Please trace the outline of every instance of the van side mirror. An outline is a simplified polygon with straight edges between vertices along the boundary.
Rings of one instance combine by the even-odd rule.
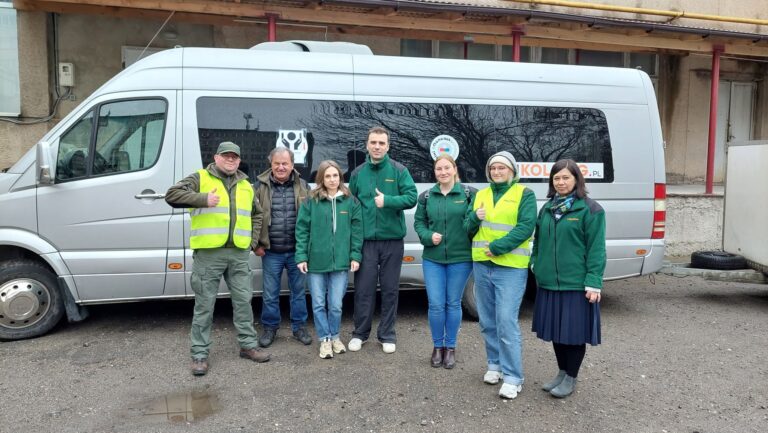
[[[42,141],[37,144],[36,153],[36,162],[37,166],[36,175],[36,180],[39,185],[48,185],[53,184],[53,178],[51,172],[51,158],[50,153],[51,147],[49,142],[45,141]]]

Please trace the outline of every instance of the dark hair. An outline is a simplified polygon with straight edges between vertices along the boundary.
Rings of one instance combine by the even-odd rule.
[[[549,178],[549,187],[547,197],[550,198],[557,194],[557,193],[553,185],[553,178],[556,173],[558,173],[564,169],[567,169],[574,177],[576,181],[574,189],[576,193],[576,197],[582,199],[587,197],[588,191],[585,184],[585,180],[581,171],[576,162],[571,159],[563,159],[556,162],[551,168]]]
[[[324,160],[319,164],[315,180],[316,186],[310,192],[310,196],[317,201],[329,197],[328,193],[323,181],[326,171],[330,168],[336,169],[339,175],[339,185],[338,190],[348,197],[351,196],[351,192],[344,183],[342,171],[338,163],[332,160]]]
[[[368,136],[367,134],[366,141],[370,136],[372,134],[385,134],[387,137],[387,141],[389,141],[390,135],[389,131],[383,127],[379,126],[373,126],[368,132]]]

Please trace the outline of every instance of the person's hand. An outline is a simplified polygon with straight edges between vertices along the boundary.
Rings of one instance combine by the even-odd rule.
[[[254,252],[257,256],[262,257],[265,255],[265,251],[263,247],[260,246],[254,250]]]
[[[297,269],[298,267],[299,271],[305,274],[307,273],[307,262],[301,262],[297,264]]]
[[[438,245],[441,243],[442,239],[442,234],[435,232],[432,236],[432,241],[434,245]]]
[[[217,188],[215,188],[209,192],[207,198],[207,203],[208,207],[213,207],[217,206],[220,201],[220,197],[216,194]]]
[[[484,252],[487,257],[493,257],[495,256],[491,251],[489,248],[486,248]]]
[[[601,293],[599,292],[590,291],[586,291],[585,294],[586,299],[591,303],[599,303],[601,299]]]
[[[375,190],[376,194],[375,199],[374,199],[376,207],[381,208],[383,208],[384,204],[384,194],[379,191],[377,187]]]
[[[351,272],[356,272],[359,268],[359,262],[355,261],[356,260],[351,260],[350,263],[350,268]]]
[[[484,220],[486,215],[486,212],[484,208],[482,202],[476,211],[476,214],[479,220]]]

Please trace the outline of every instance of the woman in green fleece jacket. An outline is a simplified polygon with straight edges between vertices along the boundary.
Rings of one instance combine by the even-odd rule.
[[[429,302],[428,319],[433,341],[431,360],[432,367],[443,367],[451,370],[455,365],[455,348],[462,317],[461,303],[465,285],[472,270],[471,241],[463,225],[463,220],[476,189],[460,184],[455,161],[449,154],[441,154],[435,159],[434,170],[437,183],[418,197],[416,212],[414,218],[414,228],[423,246],[423,273]]]
[[[588,198],[584,177],[575,161],[567,159],[558,161],[552,167],[549,179],[548,200],[539,212],[536,226],[535,239],[530,266],[535,275],[538,286],[532,328],[540,339],[552,342],[558,365],[559,371],[553,380],[543,385],[543,389],[558,398],[564,398],[573,392],[578,372],[584,357],[587,343],[594,345],[600,344],[600,310],[601,290],[606,260],[605,245],[605,212],[597,202]]]
[[[334,161],[326,160],[319,164],[315,182],[316,186],[301,206],[298,213],[295,232],[296,240],[296,249],[295,258],[297,266],[302,273],[309,273],[308,278],[312,302],[316,333],[320,343],[319,356],[325,359],[332,358],[334,353],[344,353],[346,349],[339,336],[343,297],[346,291],[349,271],[356,272],[362,257],[361,252],[363,240],[361,209],[360,205],[343,182],[340,166]]]

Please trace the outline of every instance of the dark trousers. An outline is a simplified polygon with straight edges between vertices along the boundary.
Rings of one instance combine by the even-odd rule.
[[[553,343],[553,346],[557,360],[559,369],[566,371],[567,375],[576,378],[585,355],[586,348],[586,344],[576,345],[570,345],[555,343]]]
[[[369,338],[375,309],[377,282],[381,288],[381,317],[377,332],[378,340],[383,343],[396,343],[395,323],[398,303],[399,287],[399,282],[404,252],[404,241],[400,240],[365,240],[363,244],[362,253],[363,258],[359,268],[354,277],[355,292],[354,297],[354,319],[355,329],[352,336],[364,341]]]

